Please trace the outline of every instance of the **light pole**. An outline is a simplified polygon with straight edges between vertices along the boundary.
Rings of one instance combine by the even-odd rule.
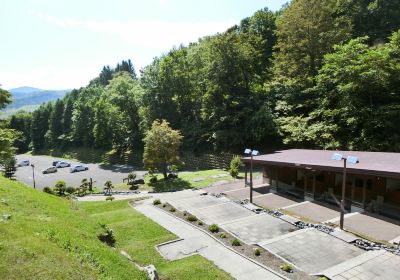
[[[35,185],[35,177],[34,168],[35,168],[34,164],[31,164],[33,177],[33,184],[34,190],[36,188]]]
[[[259,152],[257,150],[245,149],[244,154],[249,155],[250,155],[250,203],[254,202],[253,201],[253,156],[255,156],[259,155]]]
[[[345,196],[346,180],[347,162],[354,164],[358,163],[359,161],[357,157],[353,156],[347,156],[347,158],[342,156],[341,154],[335,153],[332,157],[333,160],[343,160],[344,166],[343,164],[343,169],[342,188],[342,195],[340,209],[340,229],[342,229],[343,231],[344,219]]]

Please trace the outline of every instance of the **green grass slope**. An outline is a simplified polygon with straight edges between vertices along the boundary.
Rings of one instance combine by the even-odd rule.
[[[120,250],[126,250],[136,262],[142,265],[154,264],[159,271],[162,279],[232,279],[229,275],[219,269],[212,263],[200,256],[193,256],[178,261],[168,262],[159,255],[153,246],[160,243],[177,237],[130,207],[127,201],[122,201],[87,203],[79,203],[34,190],[19,182],[11,181],[0,176],[0,279],[146,279],[144,273],[139,271],[133,264],[119,254]],[[113,229],[117,242],[115,248],[111,248],[99,241],[96,236],[103,231],[98,223],[104,223]],[[3,214],[10,214],[11,218],[2,220]]]
[[[171,240],[176,239],[177,237],[132,208],[128,205],[127,201],[115,201],[111,202],[82,202],[81,207],[91,214],[92,218],[107,224],[114,231],[117,242],[116,248],[127,251],[134,260],[141,265],[154,264],[163,279],[185,280],[200,279],[232,279],[229,275],[216,267],[213,263],[198,255],[192,256],[179,260],[168,262],[156,251],[155,245]]]
[[[10,214],[12,218],[0,222],[0,279],[146,279],[145,275],[119,254],[119,252],[108,247],[97,239],[97,234],[102,231],[97,223],[88,219],[88,215],[80,209],[76,202],[70,201],[30,189],[21,183],[10,181],[0,176],[0,218],[5,214]]]

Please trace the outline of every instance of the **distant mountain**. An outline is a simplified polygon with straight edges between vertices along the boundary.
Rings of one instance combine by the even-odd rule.
[[[9,90],[12,94],[13,98],[13,102],[4,109],[2,113],[8,115],[21,109],[32,111],[43,103],[56,100],[63,97],[66,93],[71,90],[48,90],[31,87],[25,86],[24,87],[20,87]]]

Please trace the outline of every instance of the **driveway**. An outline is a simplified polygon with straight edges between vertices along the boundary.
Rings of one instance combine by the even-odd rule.
[[[24,155],[17,155],[17,162],[21,160],[28,160],[35,165],[35,178],[36,188],[41,189],[47,186],[52,188],[58,180],[66,181],[67,186],[77,187],[85,177],[87,179],[92,178],[96,187],[103,188],[105,181],[110,180],[115,184],[122,183],[124,178],[126,178],[128,173],[135,170],[132,166],[124,165],[112,165],[90,164],[85,164],[90,170],[80,172],[72,173],[69,172],[69,168],[59,168],[56,173],[44,174],[41,171],[47,167],[51,166],[53,161],[58,160],[62,160],[71,163],[71,165],[80,164],[76,161],[46,156],[37,156],[22,154]],[[33,186],[32,168],[28,165],[23,167],[18,167],[15,175],[17,179],[29,185]],[[136,171],[138,178],[141,178],[146,171]]]

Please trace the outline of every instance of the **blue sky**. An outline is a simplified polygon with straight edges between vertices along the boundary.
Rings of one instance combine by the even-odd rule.
[[[222,32],[232,25],[239,23],[242,18],[252,15],[255,11],[265,7],[275,10],[279,9],[287,0],[144,0],[0,0],[0,84],[6,89],[22,86],[30,86],[47,89],[64,89],[84,86],[99,73],[103,65],[114,65],[123,59],[131,59],[137,70],[149,64],[154,57],[166,52],[175,45],[187,44],[203,36]]]

